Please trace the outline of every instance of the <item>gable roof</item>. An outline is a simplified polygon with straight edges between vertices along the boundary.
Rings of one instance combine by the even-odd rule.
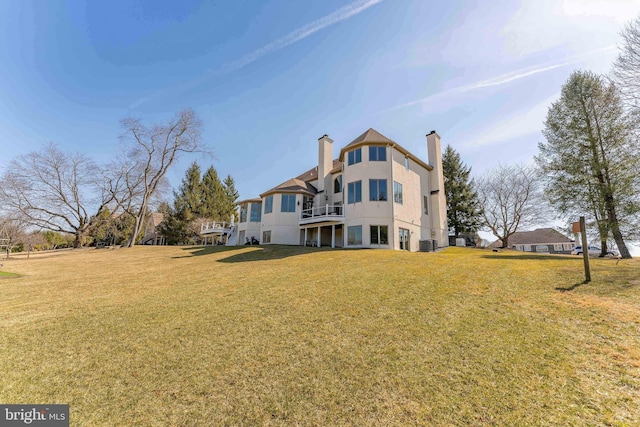
[[[369,129],[341,149],[339,157],[333,160],[330,174],[338,173],[342,171],[342,163],[346,152],[363,145],[390,145],[401,153],[429,171],[433,170],[433,167],[411,153],[403,147],[372,128]],[[308,183],[318,179],[318,167],[316,166],[293,178],[265,192],[260,194],[260,198],[275,193],[300,193],[313,196],[318,193],[317,189]],[[237,203],[239,204],[244,203],[256,200],[257,199],[249,199]]]
[[[360,145],[369,144],[373,143],[392,144],[395,142],[393,141],[372,128],[370,128],[359,136],[346,146],[342,150]]]
[[[509,246],[518,245],[532,245],[541,244],[539,245],[562,243],[569,243],[573,242],[572,240],[563,234],[552,228],[542,228],[531,231],[517,232],[509,237]],[[502,245],[502,240],[497,240],[489,245],[488,248],[501,247]]]
[[[317,193],[317,189],[312,185],[304,181],[297,178],[292,178],[277,186],[259,195],[264,198],[267,195],[275,193],[300,193],[313,196]]]
[[[318,176],[318,167],[316,166],[305,172],[301,174],[294,179],[296,179],[306,182],[317,180]],[[339,172],[341,169],[341,163],[339,159],[334,159],[332,165],[332,170],[329,172],[332,173]]]
[[[250,198],[252,199],[247,199],[236,202],[237,205],[245,204],[250,203],[262,203],[262,202],[261,198]]]
[[[150,215],[149,222],[153,227],[157,227],[163,220],[164,219],[164,215],[162,213],[158,212],[152,212]]]
[[[374,129],[370,128],[350,143],[341,149],[338,161],[343,162],[345,153],[351,150],[364,145],[390,145],[401,153],[429,171],[433,170],[433,167],[414,155],[399,144],[383,135]]]

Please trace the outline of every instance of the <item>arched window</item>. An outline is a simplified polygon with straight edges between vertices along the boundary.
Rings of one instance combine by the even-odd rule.
[[[342,192],[342,176],[340,175],[334,179],[334,194]]]

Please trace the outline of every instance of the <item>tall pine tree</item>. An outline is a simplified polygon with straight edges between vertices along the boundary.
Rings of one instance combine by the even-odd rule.
[[[192,220],[201,216],[203,201],[203,193],[201,179],[201,174],[199,165],[194,161],[187,170],[178,191],[174,193],[174,210],[175,214],[179,220],[187,222]]]
[[[201,217],[207,218],[216,221],[228,221],[224,214],[226,201],[224,188],[218,176],[217,172],[213,166],[211,165],[204,175],[202,182],[202,204]]]
[[[443,154],[443,172],[445,179],[445,192],[447,204],[447,216],[450,235],[475,235],[481,226],[481,212],[477,193],[474,188],[474,184],[470,177],[471,168],[465,165],[461,160],[460,156],[452,147],[448,145]]]
[[[181,243],[186,244],[192,244],[199,241],[200,223],[210,221],[229,222],[236,209],[236,201],[238,197],[234,181],[230,175],[221,183],[216,170],[213,166],[209,167],[201,177],[200,167],[195,161],[187,170],[178,191],[174,192],[174,201],[173,206],[164,203],[161,211],[164,215],[164,219],[160,227],[169,244]]]
[[[235,183],[231,175],[227,175],[223,183],[224,186],[225,200],[223,212],[223,217],[226,221],[230,221],[231,217],[236,214],[237,205],[236,203],[239,197],[239,194],[235,187]],[[238,219],[236,217],[236,222]]]

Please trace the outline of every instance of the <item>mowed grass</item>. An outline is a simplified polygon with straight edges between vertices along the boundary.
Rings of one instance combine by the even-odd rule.
[[[11,273],[0,271],[0,278],[5,277],[14,277],[18,275],[16,275]]]
[[[226,248],[139,247],[131,249],[73,251],[58,255],[6,260],[4,270],[22,275],[0,281],[0,403],[69,403],[72,425],[92,426],[133,425],[163,426],[244,425],[608,425],[627,426],[640,425],[640,262],[592,259],[593,281],[583,285],[582,259],[578,257],[533,255],[454,248],[437,253],[411,253],[381,250],[319,250],[310,248],[273,246]]]

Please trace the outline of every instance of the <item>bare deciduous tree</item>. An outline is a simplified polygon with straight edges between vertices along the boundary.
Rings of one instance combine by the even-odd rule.
[[[2,239],[2,244],[6,252],[6,258],[9,259],[11,251],[14,246],[18,244],[20,240],[24,233],[24,225],[20,220],[12,219],[0,218],[0,239]]]
[[[493,234],[496,238],[500,239],[504,248],[508,247],[508,238],[521,228],[526,228],[541,222],[545,215],[544,209],[541,203],[539,179],[534,168],[520,165],[508,166],[502,165],[497,168],[488,172],[478,180],[478,193],[484,224]]]
[[[151,199],[163,184],[165,175],[181,153],[203,151],[201,140],[201,122],[193,110],[185,108],[166,124],[157,124],[150,127],[143,125],[139,119],[129,118],[123,120],[122,125],[125,131],[121,138],[122,150],[116,161],[107,170],[107,190],[115,199],[119,207],[134,218],[134,226],[130,237],[125,245],[129,247],[133,246],[143,226],[143,222],[148,210]]]
[[[90,225],[91,216],[89,212],[103,209],[109,199],[96,196],[98,187],[94,179],[96,167],[93,161],[84,155],[66,153],[52,143],[47,145],[41,150],[18,157],[10,162],[2,178],[3,185],[0,186],[0,202],[11,218],[18,218],[26,224],[40,228],[62,233],[69,233],[75,235],[75,247],[82,246],[84,236]]]

